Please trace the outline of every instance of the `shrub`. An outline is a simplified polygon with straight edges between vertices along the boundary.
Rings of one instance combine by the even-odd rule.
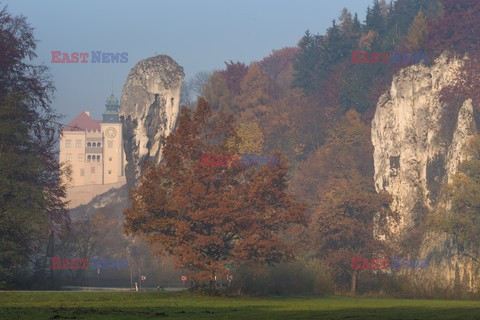
[[[333,292],[334,285],[327,269],[319,260],[298,260],[294,262],[278,264],[274,266],[268,266],[261,268],[245,265],[240,267],[235,271],[232,286],[233,291],[241,294],[262,295],[268,295],[272,294],[277,295],[306,294],[325,294]]]

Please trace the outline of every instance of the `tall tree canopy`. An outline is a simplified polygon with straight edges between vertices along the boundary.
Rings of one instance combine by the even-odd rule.
[[[13,17],[3,8],[0,12],[0,286],[7,285],[12,280],[13,270],[22,268],[34,260],[34,251],[39,252],[43,255],[50,230],[64,231],[68,221],[66,205],[63,199],[65,195],[65,186],[61,179],[61,167],[57,160],[56,149],[60,128],[56,123],[59,117],[50,106],[50,98],[54,88],[45,67],[31,65],[28,61],[35,57],[35,41],[31,28],[23,17]]]
[[[445,50],[462,54],[466,52],[472,54],[480,51],[480,27],[478,23],[480,16],[480,2],[473,0],[440,0],[443,9],[442,16],[437,19],[429,21],[429,39],[427,42],[427,48],[429,52],[439,54]]]
[[[282,160],[280,165],[259,167],[234,165],[211,167],[201,165],[201,156],[205,153],[219,156],[236,154],[238,150],[226,142],[235,134],[230,117],[219,117],[213,126],[208,125],[211,118],[210,109],[206,101],[200,98],[197,109],[192,113],[183,107],[177,130],[166,139],[164,149],[164,161],[158,166],[150,166],[146,171],[138,188],[131,193],[132,207],[126,211],[125,231],[129,234],[143,234],[149,242],[159,248],[157,253],[165,252],[174,255],[178,267],[187,268],[195,272],[196,277],[203,280],[225,271],[224,265],[228,263],[238,264],[243,262],[274,263],[286,260],[292,256],[291,246],[284,241],[282,234],[290,225],[303,222],[303,208],[286,191],[285,165]]]

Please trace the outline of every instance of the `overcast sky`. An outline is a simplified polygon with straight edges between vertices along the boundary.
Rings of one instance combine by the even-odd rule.
[[[100,119],[104,108],[106,98],[112,93],[112,80],[114,94],[120,99],[121,91],[129,71],[138,61],[159,54],[167,54],[183,67],[187,79],[199,72],[223,68],[225,61],[233,60],[248,63],[259,60],[270,54],[272,50],[290,46],[295,46],[306,30],[322,34],[340,14],[342,8],[347,7],[353,15],[357,11],[360,20],[364,21],[367,6],[372,4],[372,0],[244,0],[238,1],[216,0],[90,0],[76,1],[54,0],[0,0],[2,7],[6,4],[10,13],[14,15],[23,14],[34,29],[34,34],[38,42],[36,63],[48,66],[55,82],[56,90],[53,104],[57,111],[65,116],[62,122],[67,123],[82,111],[89,110],[94,118]],[[90,63],[81,64],[51,63],[51,51],[74,52],[128,52],[128,63]]]

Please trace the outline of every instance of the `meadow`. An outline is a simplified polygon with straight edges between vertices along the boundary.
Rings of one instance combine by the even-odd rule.
[[[414,319],[418,320],[429,319],[480,319],[480,301],[391,299],[381,298],[356,298],[332,296],[270,297],[257,298],[251,297],[219,297],[203,296],[181,292],[37,292],[0,292],[0,319],[150,319],[226,319],[230,320],[241,319],[348,319]]]

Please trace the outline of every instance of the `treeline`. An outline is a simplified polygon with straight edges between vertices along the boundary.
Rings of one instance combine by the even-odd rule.
[[[260,61],[246,65],[240,62],[227,61],[225,69],[199,75],[187,83],[186,88],[203,97],[195,102],[184,100],[190,109],[183,109],[176,132],[165,140],[165,162],[148,169],[139,188],[132,195],[133,207],[126,212],[128,233],[145,235],[157,248],[157,253],[169,253],[177,257],[177,267],[189,269],[196,286],[209,282],[210,287],[215,286],[215,279],[225,279],[233,272],[234,279],[231,290],[254,293],[356,292],[357,282],[362,293],[368,291],[430,295],[440,294],[411,287],[404,279],[370,270],[352,270],[350,258],[357,256],[371,260],[381,255],[388,257],[401,251],[418,249],[426,229],[411,236],[406,249],[394,239],[390,229],[400,220],[398,214],[390,210],[390,195],[375,192],[373,180],[373,150],[370,134],[370,124],[379,96],[390,87],[393,74],[405,65],[398,64],[351,64],[351,51],[374,52],[427,52],[429,63],[446,50],[452,55],[477,56],[480,41],[470,27],[480,20],[480,6],[476,1],[432,0],[423,1],[399,0],[390,3],[374,0],[363,23],[345,8],[323,35],[315,35],[307,31],[296,47],[276,50]],[[221,155],[260,154],[281,154],[280,168],[207,168],[199,165],[202,152]],[[477,69],[474,59],[463,68],[466,76],[457,87],[444,90],[444,100],[473,97],[478,111],[478,82],[474,81]],[[463,240],[472,242],[474,229],[466,229],[467,221],[471,221],[480,210],[475,201],[473,210],[465,211],[465,220],[451,219],[446,222],[432,219],[426,227],[455,235],[464,234]],[[468,168],[472,180],[467,181],[471,188],[476,188],[475,171]],[[224,265],[234,265],[233,270],[227,269]],[[462,225],[453,231],[449,226]],[[184,90],[182,97],[192,96]],[[473,162],[460,170],[477,164]]]

